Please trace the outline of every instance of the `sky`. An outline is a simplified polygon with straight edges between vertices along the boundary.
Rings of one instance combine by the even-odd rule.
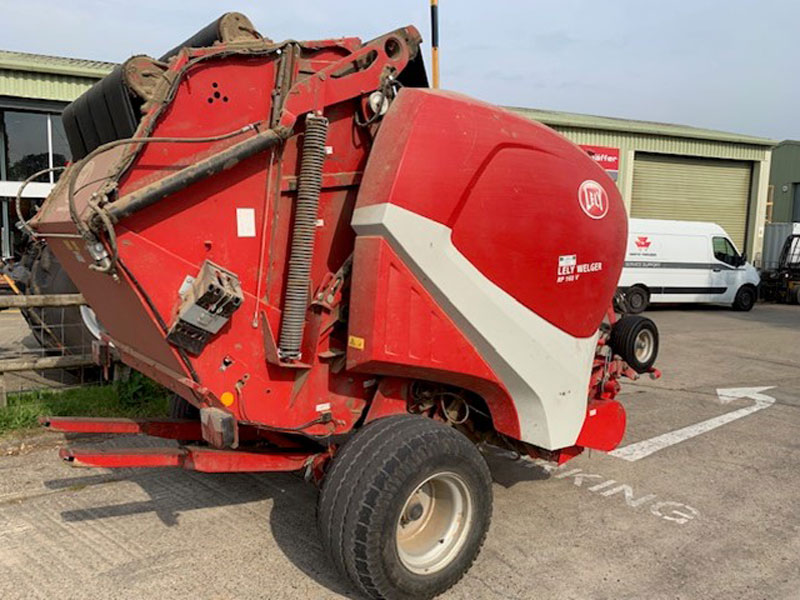
[[[800,21],[800,3],[796,0],[675,0],[660,3],[652,0],[440,0],[440,43],[442,87],[498,104],[683,124],[779,139],[800,139],[800,119],[797,114],[800,83],[795,25]],[[0,0],[4,24],[1,49],[119,62],[136,53],[158,56],[227,11],[244,12],[262,34],[275,40],[356,36],[366,40],[407,24],[417,25],[426,41],[430,38],[429,0],[326,0],[239,0],[235,3],[206,0]],[[429,66],[430,53],[426,42],[425,58]]]

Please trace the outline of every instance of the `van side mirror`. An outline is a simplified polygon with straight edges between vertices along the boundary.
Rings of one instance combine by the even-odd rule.
[[[746,264],[747,262],[747,253],[742,253],[739,257],[739,266],[742,266]]]

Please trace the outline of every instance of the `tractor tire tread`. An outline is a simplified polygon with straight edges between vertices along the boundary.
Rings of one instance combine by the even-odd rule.
[[[337,453],[328,472],[323,481],[322,488],[318,496],[317,509],[317,516],[323,548],[331,555],[337,567],[344,573],[344,566],[341,548],[342,528],[345,524],[341,514],[350,505],[356,482],[351,479],[351,475],[371,453],[375,445],[380,443],[383,436],[391,435],[392,430],[399,426],[402,416],[392,416],[369,424],[352,436]],[[362,469],[359,475],[364,475]]]
[[[344,447],[350,446],[350,451],[335,458],[336,467],[332,468],[320,499],[320,526],[329,530],[328,535],[323,531],[324,544],[331,552],[340,571],[358,586],[361,592],[373,598],[390,598],[400,600],[432,597],[454,585],[471,566],[484,542],[491,516],[491,476],[485,461],[473,444],[456,430],[422,416],[402,415],[379,420],[364,429],[365,438],[358,434]],[[479,532],[480,538],[470,555],[461,557],[462,561],[432,591],[422,588],[402,591],[390,580],[380,562],[387,532],[378,524],[371,526],[372,520],[386,514],[402,490],[400,486],[414,476],[422,465],[436,461],[442,455],[456,458],[461,463],[477,465],[478,488],[485,488],[483,526]],[[330,496],[325,497],[326,486],[338,494],[329,513],[325,504],[330,504]]]

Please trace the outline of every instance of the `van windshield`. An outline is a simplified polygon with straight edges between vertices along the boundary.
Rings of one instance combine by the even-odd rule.
[[[713,249],[715,258],[720,261],[733,266],[737,266],[739,262],[739,257],[738,253],[731,242],[727,238],[721,237],[713,237]]]

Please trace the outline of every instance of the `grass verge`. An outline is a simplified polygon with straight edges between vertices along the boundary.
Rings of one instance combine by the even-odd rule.
[[[41,391],[8,395],[8,408],[0,409],[0,435],[14,431],[28,429],[38,426],[38,418],[42,416],[84,416],[107,417],[159,417],[168,415],[169,391],[135,371],[127,381],[106,385],[90,386],[59,391]]]

